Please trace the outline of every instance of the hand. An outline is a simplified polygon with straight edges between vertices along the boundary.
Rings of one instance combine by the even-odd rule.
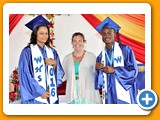
[[[96,65],[96,69],[99,70],[103,68],[104,66],[101,62],[97,62]]]
[[[103,72],[108,73],[114,73],[115,69],[114,71],[114,67],[109,66],[105,66],[103,69]]]
[[[53,65],[55,69],[57,64],[56,61],[57,60],[51,59],[46,58],[44,61],[46,64],[46,65],[50,66],[48,65]]]
[[[50,97],[50,93],[48,92],[46,92],[40,96],[42,97],[40,98],[45,99]]]

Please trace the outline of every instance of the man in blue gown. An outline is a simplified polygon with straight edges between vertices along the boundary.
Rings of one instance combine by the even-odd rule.
[[[62,81],[62,78],[64,74],[63,68],[62,68],[59,57],[55,49],[49,46],[49,42],[50,38],[49,29],[47,25],[49,25],[49,22],[42,16],[40,15],[25,25],[32,30],[31,39],[30,38],[30,43],[22,50],[19,61],[19,76],[20,86],[21,100],[22,104],[58,104],[59,102],[57,90],[57,87],[61,85]]]
[[[135,57],[133,52],[131,48],[130,47],[126,45],[120,44],[119,34],[119,32],[120,26],[116,24],[113,20],[108,17],[104,20],[104,21],[97,26],[96,29],[101,33],[103,42],[105,43],[105,47],[99,55],[98,55],[96,63],[95,78],[95,88],[98,89],[102,89],[102,96],[103,104],[136,104],[136,98],[137,94],[136,81],[138,70]],[[115,42],[114,39],[117,34],[118,41],[119,43]]]

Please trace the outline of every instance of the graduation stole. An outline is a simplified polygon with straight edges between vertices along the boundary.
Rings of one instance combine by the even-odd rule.
[[[118,46],[120,45],[116,42],[114,42],[114,51],[115,51],[111,57],[114,57],[112,58],[111,59],[114,65],[113,67],[124,67],[124,60],[122,52],[120,47]],[[127,91],[123,88],[116,78],[115,79],[115,84],[117,96],[117,100],[118,99],[128,102],[126,103],[131,103],[130,97],[129,90]],[[103,82],[102,95],[102,99],[104,105],[105,103],[105,102],[107,95],[106,97],[107,93],[107,77],[106,73],[103,72],[102,75],[103,73]],[[105,50],[105,48],[102,52],[102,57],[101,61],[105,66],[106,64],[106,60],[107,56]],[[102,72],[101,70],[100,72]]]
[[[52,104],[56,102],[58,98],[57,97],[57,88],[56,81],[55,77],[54,70],[53,66],[46,66],[45,68],[45,65],[41,51],[39,49],[38,45],[32,45],[32,44],[30,45],[32,54],[32,58],[34,73],[34,77],[35,79],[41,87],[42,87],[47,91],[49,92],[51,96],[49,97],[51,98],[43,99],[40,97],[34,98],[38,101],[48,104]],[[54,59],[53,53],[50,47],[49,49],[46,45],[44,46],[46,49],[47,57],[50,58]]]

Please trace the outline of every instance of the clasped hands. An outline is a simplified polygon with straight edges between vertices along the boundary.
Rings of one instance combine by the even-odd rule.
[[[114,71],[114,67],[110,66],[104,66],[104,64],[100,62],[97,62],[96,65],[96,69],[98,70],[103,69],[101,70],[105,73],[114,73],[115,69]]]
[[[45,62],[47,66],[51,65],[52,66],[53,64],[54,69],[55,69],[57,65],[56,60],[47,58],[43,61]]]

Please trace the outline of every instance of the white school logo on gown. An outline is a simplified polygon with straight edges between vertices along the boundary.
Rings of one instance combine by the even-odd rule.
[[[34,77],[36,81],[37,81],[40,86],[41,86],[51,94],[51,97],[49,98],[50,104],[52,104],[56,102],[58,98],[57,97],[57,90],[56,81],[55,77],[54,70],[53,66],[48,66],[48,68],[49,69],[45,70],[45,64],[43,60],[43,57],[37,45],[30,45],[32,54],[32,59],[34,71]],[[46,46],[44,46],[46,49],[47,57],[50,58],[54,59],[54,57],[51,49]],[[48,103],[47,99],[42,99],[41,97],[37,97],[36,100],[44,103],[48,104]]]
[[[117,95],[117,99],[119,99],[125,101],[129,103],[131,103],[129,90],[127,91],[122,87],[116,78],[115,77],[116,91]],[[118,43],[116,42],[115,41],[114,47],[114,51],[117,51],[115,52],[114,53],[114,67],[116,67],[120,66],[124,67],[124,60],[123,55]],[[103,104],[105,104],[105,98],[104,93],[107,93],[107,77],[106,73],[103,72],[104,82],[104,86],[103,90],[102,94],[103,92],[103,98],[102,96],[103,100]],[[105,52],[105,48],[102,52],[102,63],[106,64],[106,63],[105,56],[106,58]]]

